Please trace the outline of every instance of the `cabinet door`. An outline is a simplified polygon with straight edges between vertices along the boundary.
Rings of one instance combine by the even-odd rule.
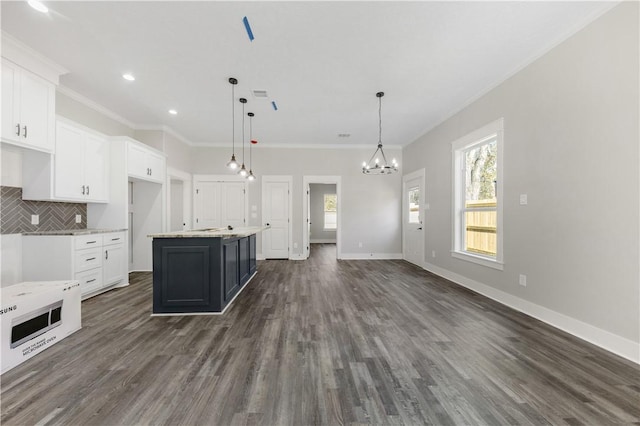
[[[82,296],[95,292],[103,287],[102,268],[96,268],[91,270],[77,273],[74,275],[74,279],[79,281],[80,285],[81,291]]]
[[[147,150],[132,143],[128,144],[128,163],[127,168],[129,176],[138,177],[138,178],[147,179],[149,178],[149,169],[147,165]]]
[[[152,152],[147,152],[147,166],[149,169],[149,179],[155,181],[159,182],[163,182],[165,178],[165,173],[164,158]]]
[[[54,110],[54,102],[55,90],[51,83],[25,70],[21,70],[20,77],[20,124],[22,128],[20,137],[23,143],[32,147],[51,152],[53,147],[53,135],[51,131],[55,115]]]
[[[106,173],[107,169],[108,155],[107,148],[108,150],[107,142],[103,139],[97,136],[90,134],[86,134],[84,148],[84,181],[86,185],[86,201],[107,201],[107,177]]]
[[[15,141],[19,140],[17,128],[19,118],[14,115],[19,111],[18,104],[18,68],[10,62],[2,60],[2,84],[1,89],[2,109],[1,113],[2,135],[2,140]]]
[[[125,266],[125,259],[124,244],[116,244],[103,247],[104,256],[103,259],[103,282],[104,286],[115,284],[122,281],[124,278],[123,274]]]
[[[84,140],[84,132],[81,130],[62,122],[58,122],[56,130],[56,151],[54,155],[55,183],[54,184],[56,197],[68,199],[84,199],[86,192],[86,182],[84,182],[83,162]]]

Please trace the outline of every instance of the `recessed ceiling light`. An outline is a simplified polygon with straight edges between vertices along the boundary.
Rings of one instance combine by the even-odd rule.
[[[135,79],[135,78],[132,74],[128,73],[126,73],[121,76],[126,80],[130,81],[134,81]]]
[[[48,8],[42,3],[40,1],[34,0],[29,0],[28,3],[31,7],[38,11],[43,13],[47,13],[48,12]]]
[[[171,109],[167,112],[169,112],[169,114],[173,115],[177,115],[177,111],[175,109]]]

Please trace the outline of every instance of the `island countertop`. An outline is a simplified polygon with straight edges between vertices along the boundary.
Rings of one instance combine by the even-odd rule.
[[[270,228],[268,227],[238,227],[230,230],[227,228],[211,228],[171,232],[165,233],[149,234],[148,237],[157,238],[223,238],[246,237]]]

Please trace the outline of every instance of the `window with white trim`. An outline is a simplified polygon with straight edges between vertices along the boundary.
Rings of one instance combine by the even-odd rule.
[[[499,119],[463,137],[452,143],[454,192],[453,220],[454,226],[452,256],[502,270],[503,259],[502,246],[502,188],[503,178],[502,167],[503,119]]]
[[[337,230],[337,194],[324,194],[324,230]]]

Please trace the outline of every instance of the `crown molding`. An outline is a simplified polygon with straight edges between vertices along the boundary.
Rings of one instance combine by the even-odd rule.
[[[96,102],[65,86],[60,85],[55,89],[60,93],[83,104],[88,107],[122,124],[134,130],[136,129],[136,124],[126,119],[118,114]]]
[[[170,127],[166,125],[156,125],[142,124],[136,126],[133,130],[153,130],[162,131],[172,136],[177,139],[181,142],[191,147],[197,146],[191,141],[187,138]]]
[[[262,145],[258,144],[259,149],[322,149],[345,149],[372,150],[376,148],[370,144],[368,145],[359,144],[361,145],[351,144],[347,145],[343,144],[284,144],[268,144]],[[196,148],[232,148],[229,143],[224,144],[222,143],[194,143],[192,146]],[[384,148],[388,150],[402,150],[404,147],[397,145],[385,145]]]
[[[2,57],[21,66],[58,86],[59,82],[59,76],[63,74],[67,74],[69,71],[60,65],[54,62],[40,53],[26,45],[4,31],[1,31],[2,49]]]

